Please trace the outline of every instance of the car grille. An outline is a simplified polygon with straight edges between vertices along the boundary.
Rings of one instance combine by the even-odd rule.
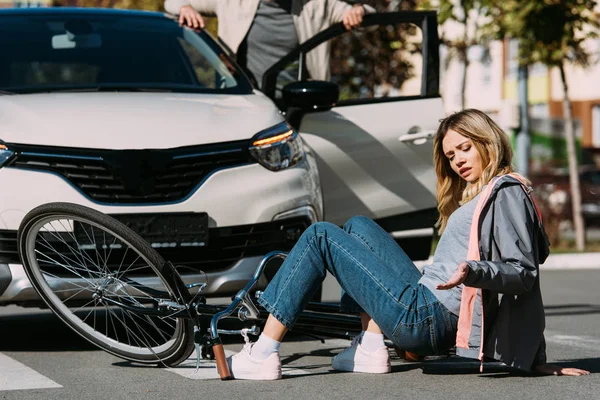
[[[0,230],[0,263],[21,263],[18,255],[17,236],[17,231],[11,230]]]
[[[190,247],[156,248],[164,259],[170,261],[175,265],[181,266],[180,273],[195,273],[199,271],[210,272],[222,271],[230,267],[244,257],[260,256],[274,250],[289,251],[299,237],[310,224],[310,220],[303,217],[257,224],[216,228],[210,228],[208,234],[208,245],[204,247]],[[20,263],[17,247],[17,232],[13,230],[0,230],[0,263]],[[111,258],[120,263],[122,257],[118,250],[112,250]],[[64,276],[66,271],[62,270],[52,272],[59,276]],[[107,266],[115,270],[120,266],[116,264]],[[139,274],[144,276],[144,271],[140,269]]]
[[[221,169],[247,164],[252,162],[248,149],[248,141],[160,150],[105,150],[73,149],[17,145],[11,145],[17,155],[9,165],[10,167],[51,172],[62,176],[94,202],[106,204],[157,204],[181,201],[195,190],[212,173]]]

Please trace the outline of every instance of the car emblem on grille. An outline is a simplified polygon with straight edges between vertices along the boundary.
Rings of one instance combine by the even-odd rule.
[[[110,156],[106,157],[106,161],[111,167],[116,177],[122,184],[126,192],[138,196],[143,196],[155,193],[157,175],[164,172],[167,165],[171,159],[171,156],[160,151],[140,150],[121,150]]]

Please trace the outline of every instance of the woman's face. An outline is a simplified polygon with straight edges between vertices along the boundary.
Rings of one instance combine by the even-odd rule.
[[[448,160],[453,171],[466,181],[472,183],[476,181],[481,177],[483,169],[480,155],[471,139],[468,138],[449,128],[442,141],[442,146],[444,154]]]

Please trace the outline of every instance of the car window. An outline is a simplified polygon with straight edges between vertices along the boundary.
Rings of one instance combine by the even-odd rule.
[[[393,25],[378,25],[347,32],[330,40],[330,80],[340,86],[340,104],[354,100],[416,96],[421,95],[422,75],[422,32],[419,26],[411,23],[400,23]],[[294,60],[282,68],[276,79],[276,97],[280,97],[280,89],[288,83],[298,80],[302,60]],[[312,50],[307,53],[306,57],[310,57]]]
[[[251,85],[217,44],[205,33],[183,28],[170,18],[155,18],[87,15],[0,17],[0,36],[12,38],[0,42],[0,90],[29,93],[39,91],[115,88],[132,89],[205,92],[214,93],[251,93]]]
[[[340,86],[340,102],[350,100],[391,97],[418,96],[421,92],[421,80],[422,62],[421,47],[422,37],[420,28],[413,24],[403,23],[395,25],[385,25],[370,27],[366,29],[354,30],[335,38],[331,42],[331,80]]]

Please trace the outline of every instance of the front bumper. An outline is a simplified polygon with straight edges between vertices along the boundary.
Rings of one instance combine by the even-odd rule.
[[[210,228],[208,233],[209,239],[205,247],[160,247],[156,249],[164,258],[174,264],[187,284],[203,282],[207,284],[203,292],[208,296],[224,296],[234,294],[246,285],[253,275],[264,255],[271,251],[289,251],[302,233],[314,221],[315,213],[310,207],[303,206],[276,217],[274,221],[266,223],[217,228]],[[0,230],[0,304],[18,303],[16,304],[39,303],[39,299],[26,275],[17,251],[17,231]],[[53,279],[51,285],[57,290],[67,293],[67,289],[72,289],[77,279]],[[259,283],[259,290],[266,285],[267,280],[264,276]],[[272,276],[272,267],[278,268],[278,264],[267,269],[265,276]],[[152,281],[147,281],[148,286],[153,286]],[[86,299],[85,294],[80,300]]]
[[[243,288],[252,277],[263,256],[255,256],[241,259],[225,270],[209,272],[205,274],[184,274],[182,278],[186,284],[206,282],[208,286],[202,291],[207,295],[219,296],[232,294]],[[33,306],[43,305],[36,292],[27,277],[22,264],[1,264],[0,269],[7,268],[10,272],[12,279],[0,297],[0,304],[17,304]],[[54,279],[51,284],[55,292],[69,294],[68,290],[73,290],[74,285],[81,286],[86,283],[71,279],[69,281]],[[257,289],[265,289],[267,282],[263,275],[257,284]],[[149,279],[143,283],[149,287],[158,286]],[[80,296],[71,300],[91,300],[89,296]]]
[[[272,172],[257,164],[253,164],[220,170],[211,175],[197,190],[184,200],[176,203],[156,205],[103,205],[92,202],[61,177],[52,173],[12,168],[0,168],[0,179],[4,187],[10,187],[13,192],[13,196],[3,196],[0,200],[0,265],[4,265],[0,279],[0,304],[17,303],[21,304],[40,302],[38,297],[28,280],[17,253],[16,232],[26,213],[39,205],[51,202],[69,202],[87,206],[109,214],[189,212],[206,212],[209,217],[209,243],[206,248],[180,249],[155,249],[175,265],[186,265],[188,271],[205,271],[209,280],[205,292],[209,297],[233,294],[243,287],[253,275],[260,260],[267,253],[274,250],[285,251],[290,249],[298,235],[311,223],[322,219],[323,213],[322,196],[314,158],[308,153],[305,159],[293,167],[282,171]],[[193,272],[183,277],[187,284],[204,280],[203,274],[195,276]]]

